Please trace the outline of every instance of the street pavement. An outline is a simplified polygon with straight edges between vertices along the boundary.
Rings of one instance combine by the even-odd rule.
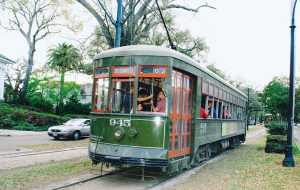
[[[24,149],[24,145],[42,144],[46,144],[57,143],[58,141],[48,136],[46,132],[19,131],[13,130],[4,130],[0,129],[0,172],[9,169],[28,166],[50,162],[81,158],[83,157],[86,158],[88,157],[88,152],[87,147],[83,147],[67,148],[59,150],[35,151],[31,149],[25,148]],[[67,140],[59,140],[62,141],[69,141]]]
[[[300,149],[300,127],[299,126],[295,126],[294,129],[294,138],[296,142],[297,146],[298,144],[298,149]]]

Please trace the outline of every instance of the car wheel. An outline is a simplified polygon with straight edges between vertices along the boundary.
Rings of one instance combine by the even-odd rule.
[[[79,140],[81,136],[81,133],[78,131],[74,131],[73,136],[74,141],[75,140]]]
[[[59,140],[59,137],[54,137],[55,140]]]

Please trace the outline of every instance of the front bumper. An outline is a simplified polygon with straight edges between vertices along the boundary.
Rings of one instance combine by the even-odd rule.
[[[48,132],[48,136],[53,137],[68,138],[72,137],[72,133],[68,132],[54,132],[48,131],[47,134]]]
[[[109,163],[116,165],[144,166],[147,167],[163,167],[168,166],[168,150],[166,149],[151,147],[152,148],[145,147],[127,146],[115,144],[109,144],[98,142],[90,142],[89,147],[89,156],[92,161],[96,163],[102,162]]]

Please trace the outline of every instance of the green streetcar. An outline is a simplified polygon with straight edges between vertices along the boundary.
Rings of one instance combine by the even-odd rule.
[[[138,45],[140,46],[126,46],[109,50],[97,55],[94,61],[94,81],[93,104],[90,141],[89,146],[89,156],[94,164],[104,163],[119,166],[157,167],[168,173],[176,172],[206,160],[213,153],[217,153],[228,147],[244,142],[246,135],[246,95],[190,58],[180,53],[170,49],[154,46]],[[200,115],[200,109],[208,115]]]

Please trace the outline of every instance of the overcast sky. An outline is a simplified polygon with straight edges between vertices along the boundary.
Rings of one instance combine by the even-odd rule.
[[[261,89],[265,85],[275,76],[289,76],[290,31],[290,1],[282,0],[251,0],[246,1],[236,0],[207,0],[208,4],[217,8],[216,10],[207,8],[201,8],[198,14],[193,14],[182,12],[176,16],[176,20],[180,28],[190,30],[194,36],[203,37],[210,49],[208,57],[208,61],[215,64],[218,68],[234,78],[241,77],[255,87]],[[27,47],[25,39],[17,32],[10,32],[0,29],[0,53],[14,60],[23,57],[27,57]],[[59,42],[68,41],[77,45],[76,42],[68,40],[71,34],[62,33],[40,42],[37,47],[36,56],[36,60],[38,64],[43,64],[46,59],[46,53],[49,47],[55,45]],[[82,20],[87,21],[83,32],[77,35],[72,35],[73,38],[88,34],[94,27],[97,23],[93,17],[86,13],[83,7],[77,5],[74,9]],[[206,3],[206,1],[194,0],[182,0],[183,5],[194,7]],[[296,76],[300,72],[298,62],[296,59]],[[300,21],[299,14],[296,14],[296,25],[299,26]],[[300,34],[296,27],[296,37]],[[299,54],[300,50],[296,48],[296,55]],[[297,39],[296,46],[300,43]],[[298,3],[298,13],[300,6]]]

